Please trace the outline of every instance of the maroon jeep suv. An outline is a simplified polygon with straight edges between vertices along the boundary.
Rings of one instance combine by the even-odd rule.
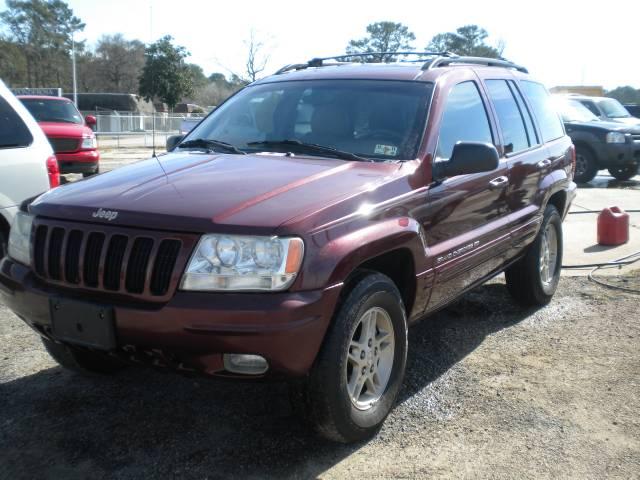
[[[403,380],[407,353],[407,327],[457,299],[460,295],[504,271],[508,290],[522,305],[543,305],[550,301],[558,285],[562,256],[562,221],[575,195],[575,152],[544,86],[530,78],[524,68],[503,60],[422,53],[414,61],[385,64],[360,63],[355,56],[320,59],[288,66],[236,93],[183,138],[170,138],[169,153],[53,190],[24,206],[10,231],[9,254],[0,265],[1,300],[41,336],[47,350],[62,366],[85,372],[113,373],[132,362],[221,377],[288,379],[295,405],[323,436],[346,443],[374,435],[393,406]]]

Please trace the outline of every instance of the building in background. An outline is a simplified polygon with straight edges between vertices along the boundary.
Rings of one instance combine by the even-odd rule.
[[[556,94],[578,94],[587,96],[591,96],[600,97],[605,96],[605,89],[601,86],[583,86],[557,86],[550,88],[550,92]]]

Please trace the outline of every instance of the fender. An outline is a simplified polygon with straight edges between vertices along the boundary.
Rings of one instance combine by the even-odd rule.
[[[433,278],[432,271],[427,269],[427,260],[425,254],[425,245],[419,224],[415,219],[405,216],[394,216],[377,221],[373,224],[370,218],[361,218],[359,228],[351,229],[343,235],[326,240],[332,232],[323,231],[314,235],[312,240],[319,248],[308,260],[303,270],[301,289],[341,287],[352,272],[365,262],[381,255],[397,250],[405,249],[411,254],[416,280],[416,298],[414,302],[413,312],[422,301],[423,291],[429,288]]]

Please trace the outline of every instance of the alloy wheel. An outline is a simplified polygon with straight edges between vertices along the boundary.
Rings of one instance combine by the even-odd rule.
[[[557,268],[558,254],[558,238],[555,226],[552,224],[548,224],[545,229],[542,235],[540,245],[540,260],[539,265],[541,282],[545,290],[549,289],[554,281]]]
[[[368,410],[381,398],[385,391],[391,375],[394,360],[395,338],[391,317],[387,311],[379,307],[373,307],[366,311],[357,321],[348,348],[348,359],[346,369],[346,378],[347,390],[352,403],[358,410]]]

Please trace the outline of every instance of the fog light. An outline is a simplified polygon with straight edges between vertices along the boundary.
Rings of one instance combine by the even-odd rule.
[[[233,373],[249,375],[257,375],[265,373],[268,369],[268,364],[265,358],[259,355],[243,354],[224,354],[223,356],[224,366],[226,370]]]

